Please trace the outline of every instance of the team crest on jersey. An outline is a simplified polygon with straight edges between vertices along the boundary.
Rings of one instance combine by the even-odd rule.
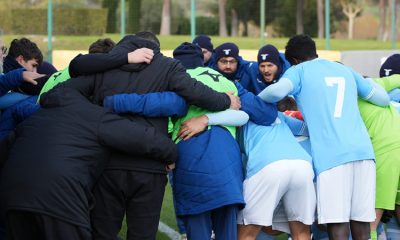
[[[229,55],[231,50],[232,49],[223,49],[223,50],[225,54],[225,55]]]
[[[263,61],[265,61],[267,56],[270,54],[261,54],[261,57]]]

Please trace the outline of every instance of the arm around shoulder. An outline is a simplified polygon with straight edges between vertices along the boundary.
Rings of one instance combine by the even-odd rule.
[[[154,127],[142,125],[128,120],[110,112],[106,112],[102,118],[99,124],[98,130],[100,139],[104,145],[114,148],[134,156],[143,156],[158,159],[166,164],[170,164],[176,161],[178,154],[176,146],[168,136],[157,131]]]
[[[271,85],[266,88],[261,92],[258,95],[261,99],[267,102],[272,103],[273,103],[277,102],[287,96],[292,90],[293,89],[293,85],[291,81],[287,78],[281,78],[278,82]]]

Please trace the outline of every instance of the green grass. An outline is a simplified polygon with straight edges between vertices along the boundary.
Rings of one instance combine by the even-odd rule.
[[[99,38],[103,38],[108,37],[117,42],[120,38],[120,34],[104,34],[106,35],[90,36],[54,36],[55,40],[52,47],[56,50],[86,50],[90,44]],[[335,39],[331,39],[331,50],[336,50],[340,51],[347,50],[366,50],[391,49],[391,42],[384,42],[373,40],[355,40]],[[215,47],[224,42],[233,42],[237,44],[240,49],[258,49],[260,46],[260,38],[240,37],[225,37],[211,36],[214,47]],[[170,50],[175,48],[184,41],[191,41],[191,37],[188,35],[175,35],[173,36],[159,36],[162,50]],[[25,36],[19,35],[4,35],[3,39],[7,47],[13,38],[27,37],[38,44],[44,53],[47,48],[47,36],[43,35],[29,35]],[[266,42],[274,45],[279,49],[283,49],[288,39],[286,38],[266,38]],[[316,39],[317,48],[321,50],[325,50],[325,43],[324,39]]]

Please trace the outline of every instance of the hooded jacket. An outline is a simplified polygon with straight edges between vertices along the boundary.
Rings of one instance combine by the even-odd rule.
[[[42,104],[43,108],[19,125],[15,132],[15,141],[10,150],[1,177],[1,197],[5,210],[22,210],[49,215],[79,226],[90,228],[89,213],[92,203],[91,190],[103,170],[112,151],[108,147],[129,155],[140,156],[159,159],[165,165],[175,161],[177,157],[177,150],[175,144],[168,138],[151,126],[145,126],[132,122],[90,102],[74,90],[59,88],[43,95]]]
[[[139,48],[146,47],[152,49],[155,54],[151,64],[126,64],[117,69],[115,69],[102,73],[74,78],[60,85],[60,87],[70,87],[78,90],[83,94],[87,96],[93,96],[94,103],[102,105],[104,97],[120,93],[136,93],[141,94],[155,92],[171,91],[175,92],[186,100],[188,104],[194,105],[214,111],[224,110],[229,108],[230,102],[229,98],[226,94],[217,92],[197,81],[193,79],[186,73],[186,69],[177,61],[171,58],[166,57],[161,54],[158,46],[153,42],[131,35],[123,38],[111,51],[110,55],[120,54],[124,55]],[[159,159],[140,156],[133,157],[114,150],[107,168],[110,169],[131,170],[158,173],[166,173],[165,168],[165,163]],[[164,117],[158,117],[150,118],[142,116],[129,114],[125,114],[131,121],[149,126],[153,126],[167,137],[168,133],[168,118]]]

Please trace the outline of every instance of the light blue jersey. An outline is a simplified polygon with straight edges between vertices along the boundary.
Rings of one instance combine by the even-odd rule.
[[[291,130],[286,123],[286,118],[279,114],[278,120],[270,126],[264,126],[258,125],[250,121],[241,129],[240,144],[245,156],[244,159],[244,163],[246,171],[246,178],[249,178],[254,175],[263,168],[269,164],[279,160],[296,160],[300,159],[309,161],[311,165],[311,156],[303,149],[294,136]]]
[[[368,133],[360,115],[357,104],[357,96],[367,99],[373,95],[374,87],[360,75],[344,65],[322,59],[316,59],[302,63],[287,70],[282,77],[289,79],[293,86],[291,93],[296,99],[298,105],[309,128],[310,139],[311,143],[313,161],[317,174],[329,169],[348,162],[367,159],[374,159],[374,155],[372,145],[370,141]]]

